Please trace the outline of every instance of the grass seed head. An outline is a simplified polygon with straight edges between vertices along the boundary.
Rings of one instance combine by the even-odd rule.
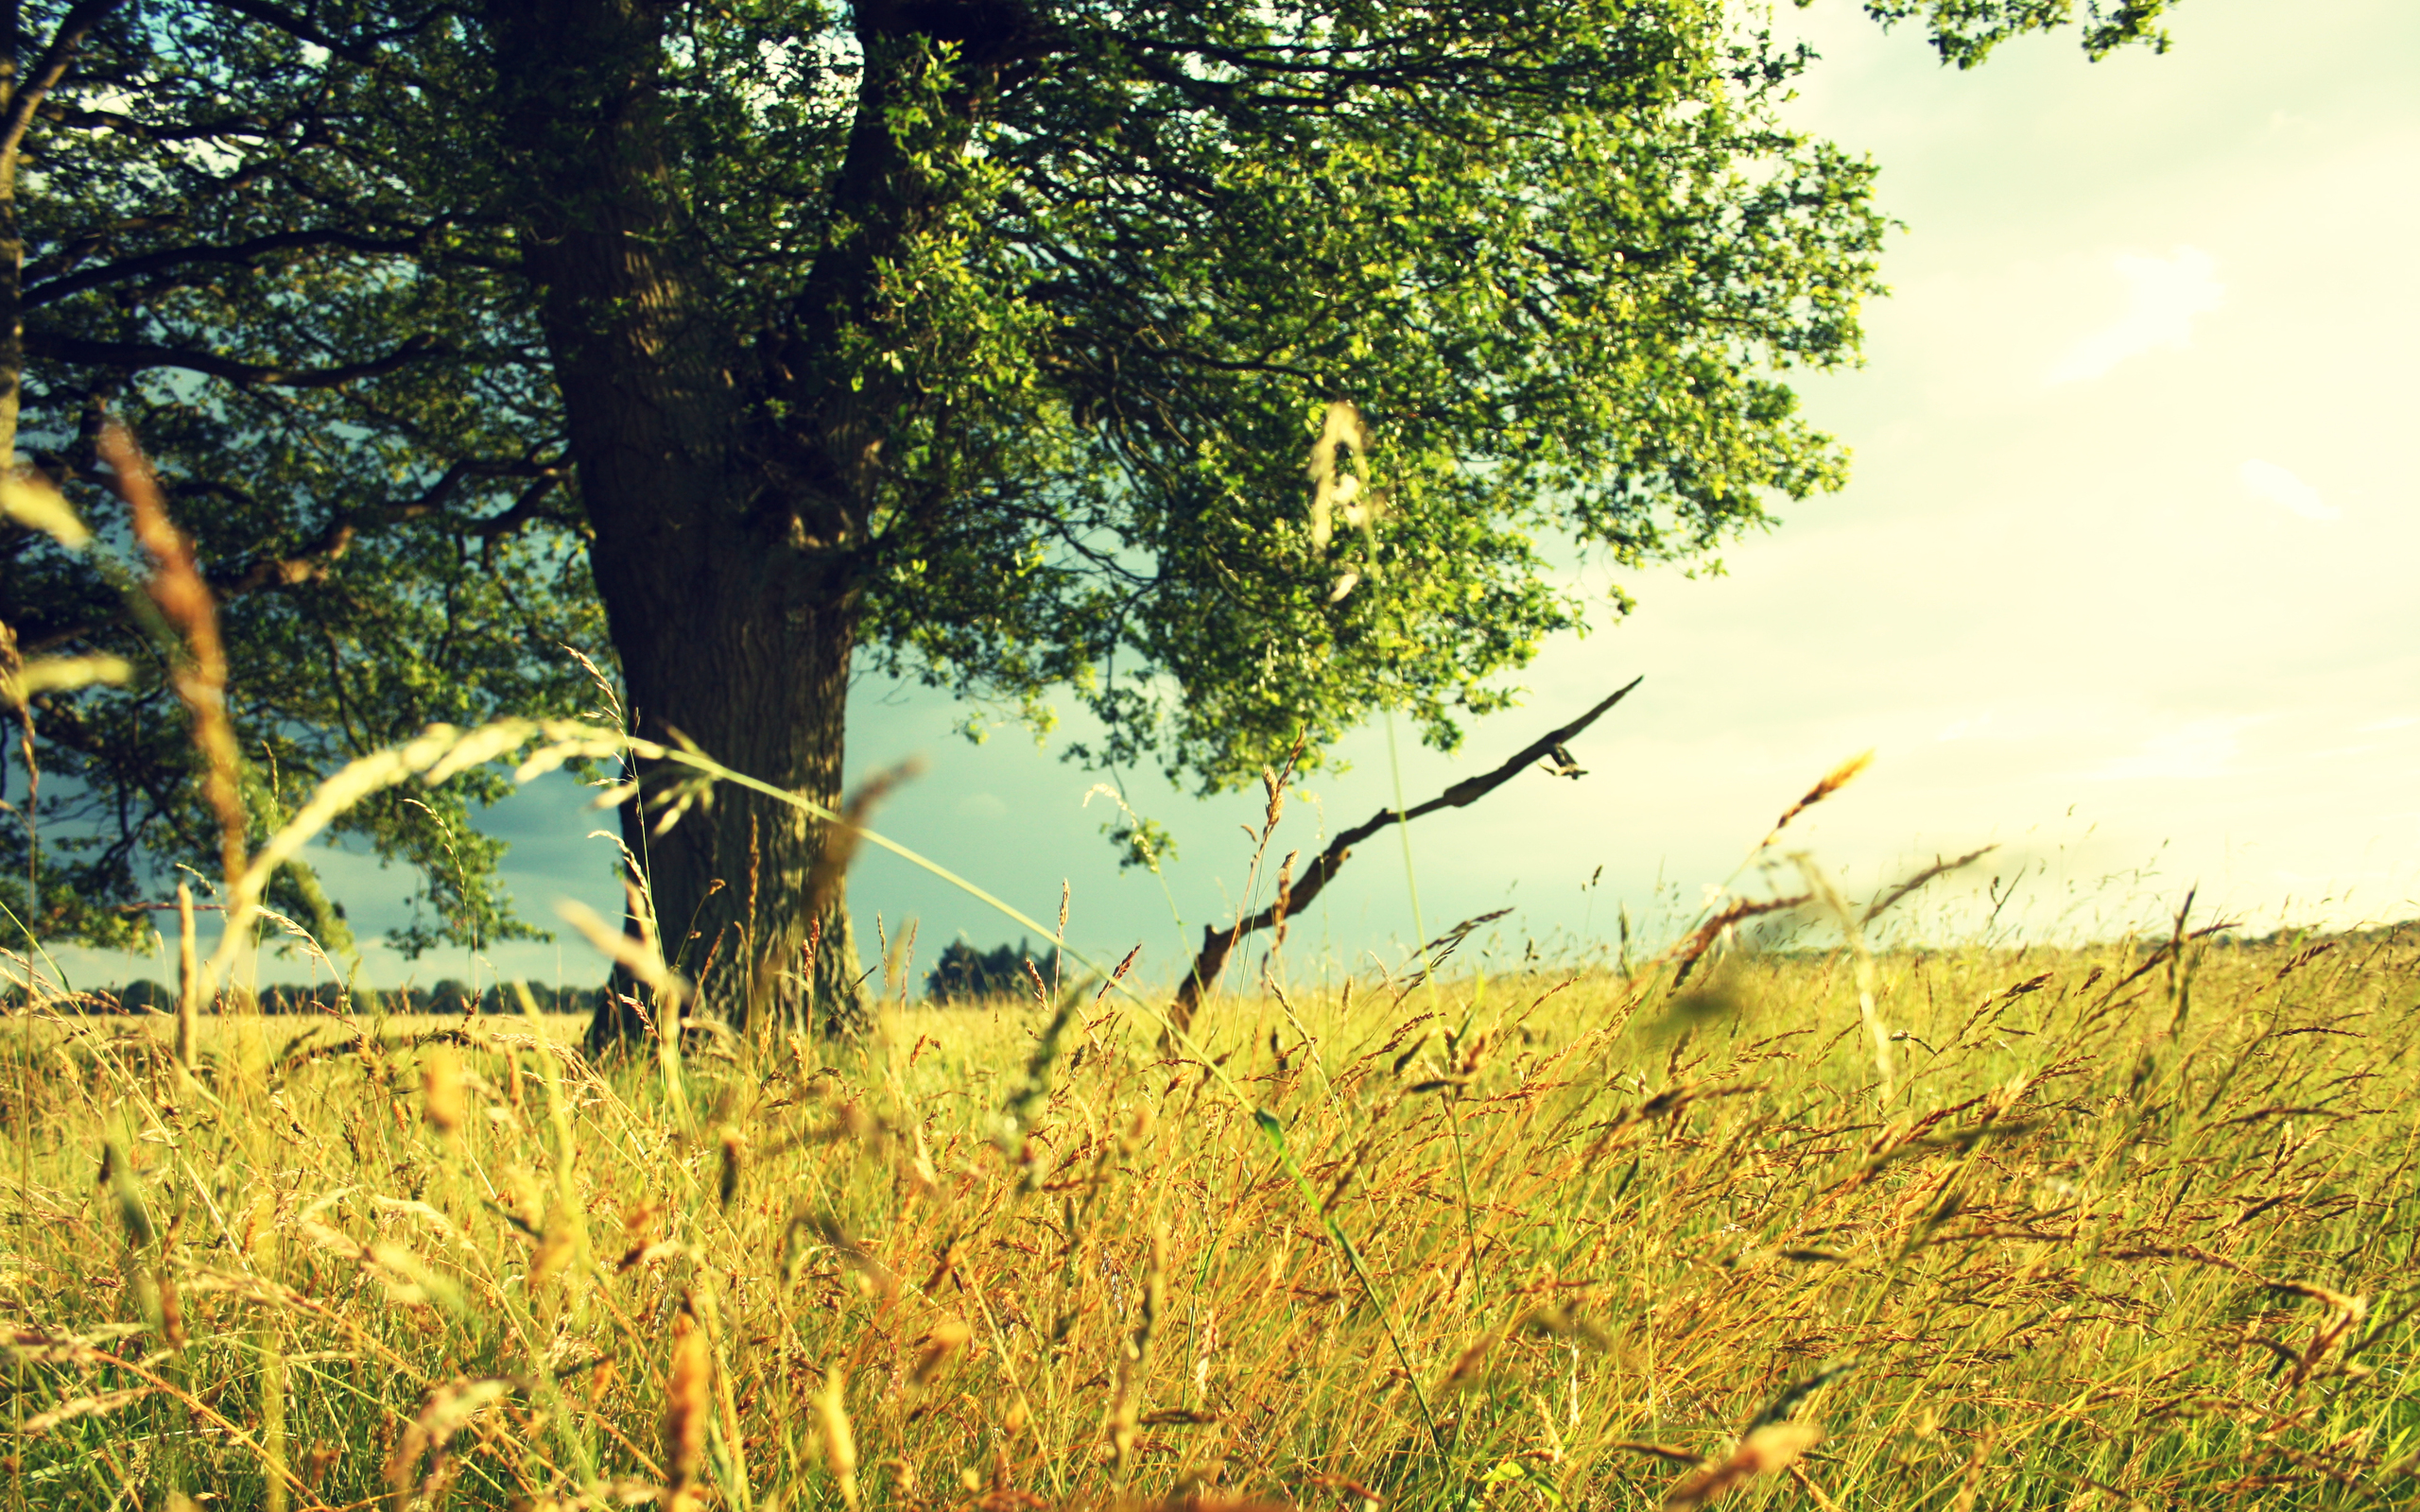
[[[827,1366],[822,1387],[814,1400],[821,1422],[826,1465],[838,1486],[844,1504],[853,1512],[858,1507],[857,1457],[855,1437],[845,1405],[844,1382],[838,1365]]]
[[[1687,1476],[1668,1492],[1661,1505],[1668,1512],[1703,1506],[1734,1488],[1759,1476],[1777,1473],[1793,1464],[1821,1435],[1811,1425],[1784,1422],[1760,1427],[1747,1435],[1726,1459]]]
[[[720,1132],[720,1172],[718,1183],[718,1202],[723,1209],[728,1210],[738,1193],[744,1167],[744,1141],[739,1129],[726,1125]]]
[[[703,1504],[693,1490],[704,1465],[708,1427],[711,1360],[708,1337],[691,1300],[685,1299],[674,1321],[672,1352],[666,1388],[666,1406],[664,1425],[668,1512],[690,1512]]]
[[[941,1319],[926,1333],[917,1361],[910,1377],[912,1383],[919,1387],[929,1386],[939,1376],[951,1357],[971,1340],[971,1332],[964,1322],[953,1317]]]
[[[1868,750],[1843,763],[1824,777],[1780,816],[1764,842],[1767,846],[1795,818],[1808,809],[1824,801],[1852,782],[1872,764],[1876,752]]]
[[[423,1108],[425,1121],[441,1136],[452,1138],[468,1119],[467,1092],[458,1062],[449,1046],[434,1045],[425,1054],[423,1060]]]
[[[1484,1379],[1486,1361],[1495,1341],[1495,1333],[1489,1332],[1480,1334],[1460,1353],[1441,1384],[1441,1392],[1460,1391],[1478,1385]]]

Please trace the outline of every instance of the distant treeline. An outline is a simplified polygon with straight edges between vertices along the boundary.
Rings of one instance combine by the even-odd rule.
[[[463,981],[447,978],[429,986],[353,991],[330,981],[312,985],[273,985],[250,993],[223,994],[214,1011],[276,1014],[459,1014],[472,1010],[473,992]],[[1061,966],[1054,947],[1035,953],[1027,941],[982,950],[961,939],[947,946],[925,981],[926,997],[935,1005],[999,998],[1031,999],[1035,973],[1046,984],[1057,984]],[[94,1014],[175,1013],[178,1000],[173,986],[144,978],[117,988],[83,991],[45,1002],[57,1011]],[[530,982],[528,988],[543,1013],[593,1014],[605,988],[554,987]],[[476,1013],[517,1015],[523,1010],[510,986],[489,984],[476,993]]]
[[[268,986],[254,993],[222,994],[214,1011],[276,1014],[458,1014],[474,1011],[474,994],[463,981],[443,978],[430,987],[353,991],[334,983]],[[175,1013],[178,1002],[174,988],[147,978],[114,988],[82,992],[48,1005],[61,1011],[98,1014]],[[603,988],[557,988],[531,982],[528,988],[542,1012],[587,1014],[593,1012]],[[489,985],[476,994],[476,1013],[519,1015],[523,1010],[517,993],[509,986]]]

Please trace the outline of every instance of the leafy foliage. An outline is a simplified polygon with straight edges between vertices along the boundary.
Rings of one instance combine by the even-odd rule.
[[[1866,10],[1886,26],[1920,17],[1944,61],[1964,70],[1979,65],[2001,43],[2023,33],[2051,29],[2076,22],[2076,0],[1867,0]],[[2083,47],[2095,60],[2127,44],[2144,43],[2162,53],[2168,49],[2169,36],[2155,24],[2169,8],[2169,0],[2084,0],[2082,26]],[[1803,9],[1811,0],[1794,0]]]
[[[264,833],[334,765],[436,722],[576,713],[593,691],[567,644],[656,668],[712,651],[680,620],[601,604],[590,571],[621,433],[566,404],[567,371],[591,335],[683,376],[718,426],[682,433],[706,501],[649,501],[648,530],[736,529],[800,612],[829,613],[878,668],[1042,719],[1065,688],[1100,726],[1070,754],[1098,765],[1151,761],[1213,788],[1246,781],[1302,734],[1318,750],[1379,707],[1404,708],[1436,745],[1518,695],[1511,679],[1548,635],[1601,619],[1564,569],[1578,558],[1629,566],[1703,554],[1843,477],[1843,452],[1798,417],[1788,375],[1856,361],[1859,301],[1878,291],[1872,163],[1783,128],[1775,112],[1811,59],[1718,0],[1455,5],[974,3],[956,9],[803,3],[480,6],[374,0],[285,7],[256,0],[55,0],[25,6],[5,46],[30,92],[11,215],[22,248],[19,446],[86,510],[100,539],[82,558],[0,524],[0,611],[19,653],[105,651],[136,664],[130,685],[48,694],[29,712],[45,785],[0,837],[0,902],[39,935],[130,940],[168,867],[214,851],[160,644],[124,605],[137,564],[95,441],[105,415],[126,416],[156,458],[224,609],[249,810]],[[475,812],[503,789],[496,773],[354,809],[339,833],[425,878],[406,950],[531,933],[509,913]],[[2068,23],[2066,0],[1870,0],[1877,19],[1919,21],[1962,66],[2008,36]],[[675,268],[647,298],[576,298],[549,248],[601,229]],[[1355,529],[1315,529],[1302,463],[1341,401],[1367,423],[1332,461],[1361,501]],[[2153,0],[2090,3],[2086,47],[2156,40]],[[296,868],[270,900],[336,938],[340,914]],[[562,189],[546,163],[597,162],[618,195]]]

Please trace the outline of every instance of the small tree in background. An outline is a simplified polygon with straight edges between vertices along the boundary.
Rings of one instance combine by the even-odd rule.
[[[177,1004],[176,995],[168,987],[153,979],[138,979],[130,983],[116,994],[120,1011],[128,1013],[174,1013]]]
[[[1027,968],[1029,960],[1046,984],[1055,980],[1059,963],[1055,948],[1039,960],[1032,959],[1028,943],[1022,939],[1014,949],[1005,944],[984,953],[963,939],[948,944],[925,980],[925,994],[930,1002],[942,1005],[998,996],[1031,996],[1031,978]]]

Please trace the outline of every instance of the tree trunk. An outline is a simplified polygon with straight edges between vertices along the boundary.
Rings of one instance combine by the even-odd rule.
[[[67,72],[89,32],[120,4],[120,0],[77,0],[37,56],[25,58],[30,39],[24,33],[22,9],[16,0],[0,0],[0,470],[13,465],[22,398],[24,350],[22,286],[25,249],[16,197],[23,141],[43,98]]]
[[[650,784],[642,800],[623,806],[623,840],[646,870],[666,960],[699,984],[705,1008],[738,1025],[814,1026],[837,1034],[862,1026],[859,966],[841,880],[820,901],[809,896],[809,878],[823,845],[823,827],[797,809],[743,789],[723,786],[657,833],[668,790]],[[605,599],[621,646],[631,709],[638,730],[661,741],[684,734],[718,761],[833,809],[839,806],[852,631],[848,609],[799,610],[764,593],[748,594],[749,567],[733,561],[724,573],[690,586],[705,595],[680,608],[678,636],[623,635],[620,624],[632,593],[624,585]],[[631,1025],[600,1020],[591,1035],[626,1033]],[[676,779],[684,768],[660,767],[656,780]]]
[[[662,18],[649,7],[608,0],[496,1],[491,12],[510,147],[526,186],[524,249],[562,393],[581,499],[594,532],[590,560],[623,671],[635,730],[658,741],[683,736],[727,765],[831,807],[839,801],[848,674],[857,616],[849,511],[808,497],[764,461],[776,440],[746,387],[750,357],[729,318],[687,278],[680,210],[666,185],[656,105]],[[623,811],[623,836],[645,872],[666,958],[700,984],[703,1008],[738,1023],[807,1022],[842,1030],[857,1022],[857,959],[842,892],[816,901],[807,891],[821,828],[797,810],[735,788],[719,791],[656,834],[657,800],[679,767],[640,772],[648,790]],[[592,1044],[627,1037],[638,1026],[626,1007],[609,1002],[591,1026]],[[810,993],[803,954],[814,942]]]
[[[925,380],[865,356],[865,335],[884,322],[883,278],[960,189],[942,164],[961,152],[980,100],[1010,65],[1046,44],[1025,0],[863,0],[848,9],[861,58],[855,118],[824,207],[831,232],[799,286],[719,284],[670,180],[660,75],[676,7],[666,0],[488,0],[511,195],[567,422],[569,446],[592,535],[591,559],[641,734],[687,737],[720,762],[831,807],[838,801],[849,662],[873,559],[872,522],[891,469],[885,447],[936,402]],[[807,1019],[840,1030],[860,1021],[856,955],[840,890],[810,895],[821,828],[785,806],[731,790],[658,835],[636,805],[624,814],[624,834],[649,879],[667,956],[703,985],[706,1006],[743,1023]],[[955,61],[936,116],[926,92],[933,43]],[[596,1041],[631,1033],[632,1017],[610,1005],[592,1027]],[[799,973],[812,941],[812,993]]]

